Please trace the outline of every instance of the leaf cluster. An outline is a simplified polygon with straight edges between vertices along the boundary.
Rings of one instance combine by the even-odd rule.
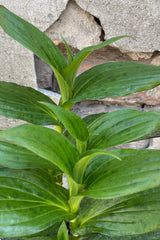
[[[0,81],[0,114],[9,118],[25,120],[25,124],[5,130],[0,130],[0,235],[1,239],[44,240],[79,240],[100,239],[113,240],[145,240],[160,240],[160,150],[138,149],[109,149],[121,144],[156,136],[160,134],[160,112],[143,112],[127,109],[106,113],[91,115],[83,119],[71,112],[72,106],[78,101],[89,99],[100,99],[110,96],[118,97],[153,88],[160,84],[160,67],[130,62],[119,62],[107,63],[93,67],[78,76],[77,72],[80,65],[87,56],[93,51],[128,36],[114,37],[98,45],[85,48],[73,56],[67,43],[64,39],[68,55],[67,60],[53,42],[42,32],[4,7],[0,5],[0,24],[6,33],[34,53],[51,66],[56,76],[61,92],[61,100],[57,106],[51,99],[34,89],[7,82]],[[67,177],[68,189],[64,188],[62,182],[63,173]],[[48,125],[54,125],[56,129],[48,128]]]

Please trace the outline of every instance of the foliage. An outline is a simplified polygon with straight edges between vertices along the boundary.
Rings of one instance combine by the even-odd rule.
[[[156,136],[158,136],[160,129],[160,112],[142,112],[128,109],[112,112],[92,115],[82,119],[70,111],[75,102],[87,99],[99,99],[111,96],[123,96],[140,91],[150,89],[160,84],[160,67],[129,62],[122,62],[106,63],[92,68],[76,77],[78,69],[83,60],[93,51],[128,36],[112,38],[98,45],[85,48],[73,57],[68,45],[64,40],[68,54],[68,62],[55,44],[44,34],[35,27],[17,16],[2,6],[0,6],[0,23],[3,29],[13,38],[33,52],[51,66],[57,78],[61,93],[61,99],[58,106],[50,99],[34,89],[7,82],[0,81],[0,114],[10,118],[25,120],[28,123],[9,129],[0,131],[0,238],[30,240],[41,239],[45,240],[90,239],[130,240],[135,239],[141,240],[146,239],[151,240],[160,238],[160,151],[145,149],[138,150],[128,149],[120,149],[104,150],[120,144]],[[65,172],[68,183],[68,190],[62,186],[62,176]],[[49,128],[44,125],[56,125],[55,130]]]

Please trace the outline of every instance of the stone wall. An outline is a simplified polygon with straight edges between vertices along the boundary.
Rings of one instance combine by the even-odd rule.
[[[87,46],[97,44],[111,37],[122,35],[130,35],[136,38],[135,40],[129,38],[118,41],[111,46],[96,51],[88,57],[80,68],[80,72],[90,68],[94,65],[110,61],[135,61],[160,66],[160,7],[159,0],[111,0],[101,0],[97,1],[93,0],[37,0],[33,1],[29,0],[18,0],[14,1],[6,0],[0,0],[0,3],[36,26],[47,34],[59,47],[64,54],[66,54],[64,46],[61,42],[62,35],[72,48],[73,53]],[[36,88],[44,88],[48,90],[47,94],[54,95],[50,91],[58,87],[53,85],[54,81],[53,74],[49,66],[48,66],[40,60],[33,56],[33,54],[8,36],[0,28],[0,62],[0,80],[9,81]],[[109,98],[99,101],[87,101],[75,105],[73,111],[83,116],[96,112],[106,111],[106,112],[124,108],[129,108],[138,109],[144,111],[148,111],[154,109],[160,111],[160,88],[158,87],[152,90],[121,98]],[[10,120],[0,117],[0,128],[3,129],[20,123],[15,120]],[[141,148],[151,146],[157,148],[159,147],[159,140],[155,139],[148,142],[142,143]]]

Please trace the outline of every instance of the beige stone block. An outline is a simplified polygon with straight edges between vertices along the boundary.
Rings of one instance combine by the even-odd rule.
[[[34,65],[33,54],[18,43],[12,39],[0,29],[0,36],[1,34],[0,41],[0,47],[1,45],[0,52],[0,81],[15,82],[15,83],[35,88],[36,86],[36,82],[34,69]]]
[[[17,0],[13,1],[9,0],[0,0],[0,4],[3,5],[11,11],[12,11],[19,16],[23,18],[33,24],[37,27],[42,31],[44,31],[54,22],[58,19],[60,15],[64,10],[69,0],[33,0]]]
[[[132,60],[136,61],[147,60],[151,58],[152,57],[152,53],[144,53],[138,52],[140,53],[134,52],[128,52],[127,54]]]
[[[149,139],[144,140],[136,141],[133,142],[122,144],[118,146],[112,148],[117,148],[126,149],[128,148],[131,149],[129,148],[134,149],[143,149],[148,148],[149,143]]]
[[[5,117],[1,116],[0,117],[0,130],[2,130],[17,126],[21,124],[24,124],[25,122],[21,120],[13,119],[9,119]]]
[[[151,60],[151,64],[158,66],[160,66],[160,55],[153,57],[152,62]]]
[[[107,39],[111,37],[122,35],[129,35],[135,37],[136,41],[131,39],[127,39],[121,40],[113,45],[116,46],[126,51],[141,52],[152,52],[156,50],[160,50],[160,4],[159,0],[131,0],[101,0],[97,1],[83,0],[76,0],[77,4],[82,8],[91,14],[97,17],[101,22],[101,24],[105,33],[105,38]]]
[[[70,0],[65,10],[61,15],[59,19],[48,29],[47,28],[46,34],[53,40],[57,39],[62,40],[62,36],[67,42],[69,44],[76,48],[81,49],[90,45],[95,45],[99,43],[100,43],[101,27],[95,22],[94,17],[87,12],[82,9],[72,0]]]
[[[154,138],[150,140],[150,142],[149,149],[156,149],[160,150],[160,138]]]

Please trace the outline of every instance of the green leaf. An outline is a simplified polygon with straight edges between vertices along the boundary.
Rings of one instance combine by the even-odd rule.
[[[71,88],[72,89],[73,89],[74,83],[76,76],[78,70],[80,65],[83,61],[92,51],[97,50],[103,47],[111,44],[118,40],[119,40],[126,37],[131,37],[129,36],[120,36],[118,37],[114,37],[99,44],[94,46],[90,46],[83,49],[77,53],[74,57],[74,59],[70,65],[65,68],[64,69],[62,73],[62,74],[67,82]]]
[[[103,113],[93,114],[89,115],[83,118],[83,119],[87,126],[88,126],[94,121],[101,116],[107,113],[101,112]]]
[[[59,123],[52,117],[47,113],[44,110],[42,106],[39,102],[39,101],[43,101],[54,104],[54,102],[48,97],[32,88],[29,87],[25,87],[14,83],[11,83],[0,81],[0,115],[2,115],[9,118],[12,118],[24,120],[31,123],[43,125],[54,125]]]
[[[88,149],[97,148],[103,149],[129,142],[152,136],[155,132],[160,130],[160,113],[152,111],[153,112],[143,112],[135,110],[127,109],[123,109],[125,110],[120,110],[109,113],[104,114],[91,123],[88,128],[89,134]]]
[[[61,104],[63,104],[67,102],[71,97],[72,96],[72,92],[69,86],[61,74],[53,67],[52,68],[55,74],[60,90],[61,96]]]
[[[87,166],[91,160],[92,159],[96,156],[104,155],[111,156],[116,159],[121,160],[121,159],[112,153],[108,151],[100,150],[93,149],[93,150],[85,152],[79,160],[75,165],[73,172],[74,179],[79,183],[82,184],[85,171]]]
[[[40,171],[36,172],[21,170],[0,169],[0,198],[1,206],[0,213],[1,211],[0,224],[0,237],[16,237],[25,236],[37,233],[42,231],[50,227],[57,222],[64,220],[73,218],[73,214],[69,214],[69,208],[67,202],[68,196],[68,192],[62,187],[50,182],[50,178],[47,174]]]
[[[40,237],[33,237],[19,238],[1,238],[1,240],[57,240],[57,237],[55,236],[51,237],[47,237],[44,236]]]
[[[45,159],[40,157],[34,153],[27,149],[8,142],[6,142],[0,141],[0,165],[2,165],[4,167],[20,169],[27,169],[40,168],[56,170],[57,168],[53,163]]]
[[[55,222],[52,226],[38,233],[34,234],[32,234],[28,236],[25,238],[20,238],[20,239],[18,238],[18,240],[31,240],[29,239],[34,240],[43,240],[44,237],[44,240],[57,240],[57,236],[56,238],[58,231],[58,230],[61,224],[61,222]],[[15,239],[14,237],[12,240],[15,240]],[[10,240],[10,239],[11,238],[7,239]],[[17,240],[17,237],[16,239],[16,240]]]
[[[88,126],[89,125],[95,120],[101,116],[102,115],[107,113],[97,113],[99,114],[94,114],[86,116],[87,117],[82,118],[86,125]],[[65,131],[64,134],[72,143],[76,144],[75,141],[75,139],[70,135],[68,131]]]
[[[69,240],[68,231],[65,223],[64,220],[60,227],[58,233],[58,240]]]
[[[107,113],[99,113],[97,114],[92,114],[87,116],[83,118],[82,118],[85,123],[87,126],[87,127],[94,121],[101,116]],[[75,139],[70,135],[68,131],[65,131],[64,134],[69,140],[75,144]]]
[[[103,235],[104,239],[109,239],[114,240],[125,239],[129,240],[134,239],[138,239],[142,240],[147,239],[158,239],[157,236],[160,236],[160,230],[159,232],[160,224],[160,204],[159,200],[160,196],[160,186],[140,193],[131,195],[127,197],[123,198],[107,200],[102,200],[84,199],[81,204],[79,217],[77,217],[77,228],[74,230],[72,230],[74,234],[85,235],[89,234],[98,233]],[[137,234],[142,234],[140,236]],[[97,239],[102,239],[101,237]]]
[[[146,189],[154,187],[160,184],[160,150],[155,150],[143,149],[139,150],[127,149],[116,149],[108,151],[122,159],[122,161],[118,161],[118,160],[110,156],[102,155],[94,157],[89,163],[86,169],[84,176],[83,182],[86,186],[84,191],[79,195],[81,195],[96,198],[101,198],[108,199],[115,198],[146,190]]]
[[[78,151],[70,141],[61,134],[57,132],[54,130],[48,128],[35,125],[30,125],[24,124],[24,125],[1,131],[0,132],[0,140],[9,142],[25,148],[30,151],[36,154],[36,155],[49,161],[55,165],[67,174],[71,175],[73,170],[73,168],[79,156],[79,155]]]
[[[160,84],[160,67],[131,62],[110,62],[112,63],[107,63],[96,66],[84,72],[77,77],[75,83],[73,91],[73,97],[72,101],[76,102],[81,101],[87,99],[100,99],[108,97],[119,97],[131,94],[137,92],[146,90],[154,88]]]
[[[44,102],[40,102],[49,108],[56,116],[58,119],[64,126],[72,136],[79,140],[83,141],[87,140],[88,136],[88,131],[86,125],[82,119],[80,117],[73,113],[60,107],[58,107],[52,104]]]
[[[78,238],[78,240],[159,240],[160,238],[160,231],[158,228],[158,230],[150,232],[143,234],[127,236],[120,237],[118,236],[119,237],[113,236],[115,237],[108,236],[101,234],[90,234],[89,236],[83,237]],[[72,239],[74,240],[74,238]]]
[[[27,22],[21,18],[17,16],[4,7],[0,5],[0,24],[6,33],[12,37],[14,39],[33,52],[39,57],[43,60],[50,65],[54,67],[60,72],[61,72],[63,68],[67,66],[67,63],[64,57],[60,51],[50,38],[49,38],[42,32],[31,24]]]
[[[71,64],[73,60],[73,56],[68,44],[67,43],[64,38],[62,38],[67,50],[68,60],[68,65],[70,65]]]

